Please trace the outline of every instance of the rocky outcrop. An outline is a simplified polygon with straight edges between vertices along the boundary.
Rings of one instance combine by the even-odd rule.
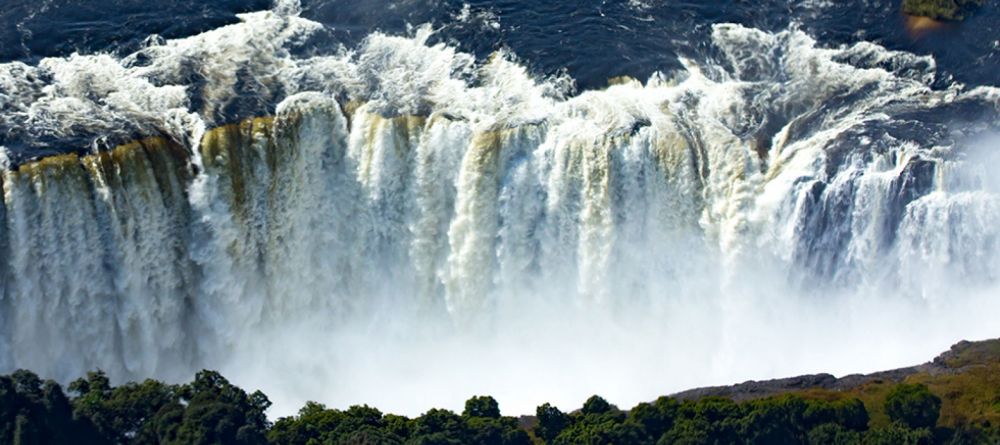
[[[936,375],[959,374],[971,368],[1000,363],[1000,339],[975,342],[962,341],[930,362],[921,365],[863,375],[859,374],[837,378],[829,374],[818,374],[763,381],[749,381],[734,385],[693,389],[672,395],[672,397],[683,400],[696,400],[707,397],[723,397],[738,401],[750,400],[806,390],[817,389],[836,391],[848,391],[869,383],[876,382],[900,383],[910,376],[918,374]]]

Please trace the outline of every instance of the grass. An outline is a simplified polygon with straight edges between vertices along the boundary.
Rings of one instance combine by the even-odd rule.
[[[941,416],[937,425],[951,429],[965,425],[1000,425],[1000,339],[980,342],[964,342],[960,343],[934,361],[934,365],[905,377],[902,383],[923,384],[942,400]],[[853,388],[842,390],[815,388],[789,392],[805,399],[832,401],[857,398],[864,404],[869,415],[871,428],[887,427],[890,422],[884,408],[886,398],[892,388],[901,382],[885,379],[874,378]]]
[[[932,371],[915,373],[905,378],[904,383],[926,384],[931,392],[941,398],[942,404],[939,426],[951,428],[972,424],[1000,425],[1000,340],[992,340],[984,342],[961,343],[935,361],[936,366]],[[870,427],[874,428],[887,426],[890,422],[884,410],[885,399],[889,392],[898,382],[874,379],[859,386],[843,391],[820,389],[810,389],[792,393],[807,399],[832,400],[847,398],[857,398],[863,402],[870,416]]]

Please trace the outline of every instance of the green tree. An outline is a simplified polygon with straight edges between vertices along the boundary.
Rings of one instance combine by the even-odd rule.
[[[654,442],[673,427],[680,404],[675,399],[667,397],[661,397],[652,403],[640,403],[629,411],[628,416],[628,420],[632,421],[642,426],[648,437]]]
[[[153,380],[147,380],[142,383],[130,383],[112,388],[104,372],[89,372],[87,377],[76,380],[69,385],[70,391],[78,394],[73,401],[74,415],[88,420],[102,437],[114,444],[154,444],[158,442],[158,434],[150,428],[154,425],[151,421],[165,406],[180,403],[176,387]]]
[[[388,432],[403,439],[410,437],[413,429],[413,422],[409,419],[402,416],[388,414],[384,417],[385,427]]]
[[[693,418],[683,418],[678,420],[672,428],[659,439],[657,445],[700,445],[713,443],[712,424],[705,419]]]
[[[64,393],[59,385],[52,381],[47,381],[43,384],[42,397],[42,405],[44,409],[44,421],[45,429],[49,432],[48,436],[51,443],[82,443],[87,435],[82,430],[80,423],[73,418],[73,410],[69,400]],[[96,440],[96,437],[91,437],[91,440]]]
[[[41,438],[43,434],[25,415],[19,415],[15,417],[13,440],[13,445],[44,445]]]
[[[766,445],[797,444],[804,442],[808,431],[804,417],[808,404],[798,396],[782,396],[749,402],[746,406],[740,435],[746,443]]]
[[[471,436],[468,426],[462,417],[450,411],[439,409],[431,409],[414,421],[414,428],[411,438],[411,442],[417,444],[431,445],[462,444],[471,443]]]
[[[84,445],[101,445],[105,444],[85,421],[74,419],[70,402],[59,385],[52,381],[42,381],[36,374],[20,369],[9,376],[0,376],[0,443],[59,445],[79,444]]]
[[[584,415],[593,414],[603,414],[611,411],[617,409],[604,399],[598,395],[594,395],[587,399],[587,400],[584,404],[581,411]]]
[[[592,396],[584,404],[583,408],[570,416],[570,422],[550,443],[557,445],[584,444],[596,445],[601,444],[634,445],[647,443],[649,439],[641,423],[634,421],[628,421],[625,413],[599,396]]]
[[[570,425],[571,421],[570,417],[557,408],[548,403],[546,403],[536,408],[536,416],[538,423],[534,430],[535,436],[550,444],[562,431]]]
[[[310,443],[320,443],[332,440],[332,434],[343,421],[343,414],[335,410],[330,410],[320,403],[309,401],[299,411],[296,417],[287,417],[279,419],[268,432],[269,443],[287,445],[306,445]]]
[[[503,445],[532,445],[532,440],[527,432],[519,426],[515,424],[515,428],[508,428],[504,431],[502,441]]]
[[[176,405],[169,406],[157,413],[158,419],[153,422],[163,425],[166,420],[175,423],[159,430],[158,443],[165,445],[257,445],[266,443],[266,433],[269,426],[265,413],[271,403],[264,394],[258,391],[249,395],[241,389],[231,384],[215,371],[200,371],[192,383],[179,388],[178,392],[186,404],[180,412],[181,416],[177,418],[178,411]]]
[[[632,422],[623,422],[621,416],[605,415],[586,415],[565,429],[552,441],[552,445],[637,445],[647,443],[648,439],[639,424]]]
[[[501,415],[498,403],[492,396],[476,396],[469,399],[465,402],[465,408],[463,412],[463,416],[468,417],[478,417],[499,419]]]
[[[368,426],[364,426],[354,431],[349,432],[326,443],[337,445],[394,445],[403,443],[401,438],[383,429]]]
[[[885,402],[885,412],[893,422],[901,422],[913,429],[924,428],[934,428],[940,415],[941,399],[930,392],[926,385],[918,384],[899,384],[890,391]]]
[[[858,432],[847,428],[837,423],[827,423],[812,428],[808,434],[806,442],[810,445],[857,445],[861,444],[862,435]]]
[[[673,428],[665,434],[658,443],[679,444],[689,444],[706,443],[724,444],[739,443],[741,439],[740,432],[743,428],[743,408],[731,400],[719,397],[707,397],[696,402],[688,401],[682,403],[678,410],[678,415]]]

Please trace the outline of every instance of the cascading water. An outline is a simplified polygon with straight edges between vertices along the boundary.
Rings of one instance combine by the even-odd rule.
[[[286,413],[308,398],[339,405],[363,402],[412,413],[433,405],[452,406],[477,391],[493,393],[515,414],[546,400],[572,404],[595,391],[626,404],[697,385],[814,371],[862,371],[909,363],[962,337],[991,335],[1000,260],[1000,189],[984,166],[996,141],[986,137],[1000,109],[1000,90],[990,87],[933,87],[935,60],[864,43],[823,49],[803,31],[766,32],[726,23],[712,30],[716,61],[683,60],[685,69],[567,97],[564,78],[536,78],[504,51],[481,63],[445,44],[428,45],[429,27],[408,38],[372,34],[357,51],[305,57],[296,50],[320,25],[295,16],[296,8],[285,4],[271,11],[242,15],[243,22],[184,39],[159,41],[123,60],[99,54],[0,65],[0,126],[33,146],[100,135],[100,143],[158,134],[111,149],[26,160],[13,148],[3,150],[2,298],[0,307],[0,370],[26,367],[63,381],[99,367],[118,380],[154,377],[181,380],[203,367],[217,368],[241,383],[265,389]],[[278,103],[272,115],[224,125],[227,115],[247,102]],[[976,118],[943,122],[930,117],[959,109]]]

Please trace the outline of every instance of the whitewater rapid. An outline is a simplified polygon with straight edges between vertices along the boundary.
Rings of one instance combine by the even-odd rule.
[[[0,301],[0,372],[25,367],[63,382],[99,367],[117,381],[155,377],[179,382],[202,368],[219,369],[242,385],[266,390],[284,415],[311,399],[338,406],[364,402],[413,415],[434,405],[456,408],[471,394],[493,393],[508,413],[526,413],[545,400],[573,408],[593,392],[625,405],[689,387],[812,372],[858,372],[914,364],[960,339],[999,335],[991,316],[1000,308],[1000,189],[989,168],[997,159],[995,131],[1000,89],[959,85],[936,89],[934,60],[865,43],[825,49],[797,28],[774,34],[727,23],[713,26],[714,60],[683,60],[685,69],[644,80],[618,79],[606,89],[571,94],[571,78],[534,76],[506,51],[482,61],[442,43],[430,44],[430,26],[407,37],[372,34],[360,48],[307,56],[301,50],[321,25],[298,17],[294,4],[242,15],[240,23],[176,41],[151,38],[146,49],[127,57],[80,55],[0,65],[0,128],[27,147],[47,147],[52,155],[34,159],[13,147],[2,149],[4,205],[0,209],[4,292]],[[86,140],[93,148],[80,154],[47,143]],[[262,110],[257,118],[231,118],[245,109]]]

